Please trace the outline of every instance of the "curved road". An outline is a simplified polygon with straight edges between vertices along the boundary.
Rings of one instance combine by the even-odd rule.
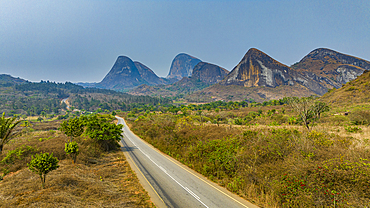
[[[218,207],[223,208],[253,208],[258,206],[256,206],[210,181],[204,177],[170,157],[162,153],[132,133],[122,118],[116,117],[118,120],[118,124],[123,124],[123,136],[121,141],[123,145],[122,149],[131,165],[144,187],[148,192],[152,200],[157,207],[181,207],[188,208],[203,207],[214,208]]]

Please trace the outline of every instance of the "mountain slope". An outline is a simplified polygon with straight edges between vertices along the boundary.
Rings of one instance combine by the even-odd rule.
[[[173,59],[169,73],[167,77],[168,78],[175,78],[179,80],[183,77],[188,77],[192,75],[193,68],[202,60],[199,59],[184,53],[180,53]]]
[[[206,83],[211,84],[215,84],[223,79],[229,72],[229,71],[223,68],[216,65],[204,62],[200,62],[194,67],[192,76],[190,77],[193,79],[198,79],[203,82]]]
[[[139,72],[140,75],[143,80],[144,80],[150,85],[166,84],[170,82],[166,79],[158,77],[150,68],[141,63],[137,61],[134,62],[134,63]]]
[[[343,87],[338,89],[333,89],[329,91],[320,98],[323,101],[337,105],[349,104],[351,105],[355,103],[369,103],[370,101],[370,72],[366,70],[363,74],[359,76],[355,79],[343,85]]]
[[[312,51],[307,55],[299,62],[293,65],[292,68],[302,73],[313,73],[318,76],[330,79],[334,82],[333,84],[339,86],[348,82],[354,79],[358,76],[362,74],[366,70],[370,70],[370,62],[356,57],[340,53],[330,49],[323,48],[319,48]]]
[[[145,81],[141,76],[138,69],[134,63],[131,59],[125,56],[119,56],[116,61],[112,68],[109,72],[100,83],[96,84],[97,87],[105,88],[106,89],[121,90],[141,85],[141,84],[146,83]]]
[[[181,94],[187,94],[192,93],[210,86],[210,84],[202,82],[201,80],[193,78],[183,77],[182,79],[172,84],[166,85],[158,85],[154,86],[142,85],[131,90],[128,93],[132,95],[146,95],[158,97],[160,96],[165,97],[172,97],[177,96]]]

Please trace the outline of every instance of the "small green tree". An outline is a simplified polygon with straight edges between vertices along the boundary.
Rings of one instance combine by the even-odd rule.
[[[72,139],[75,137],[81,136],[81,135],[84,131],[84,123],[81,118],[75,117],[63,122],[61,125],[61,131],[69,137],[70,137],[70,142],[72,142]]]
[[[9,118],[5,118],[5,112],[4,114],[3,112],[2,117],[0,117],[0,153],[1,153],[5,144],[7,144],[7,143],[21,133],[19,132],[21,131],[15,131],[15,128],[23,121],[16,121],[17,118],[15,117]]]
[[[53,157],[53,153],[52,152],[49,156],[49,153],[39,153],[41,154],[37,154],[33,157],[32,155],[31,158],[32,158],[30,162],[30,163],[27,164],[29,169],[30,170],[35,173],[39,174],[41,180],[42,186],[42,188],[45,188],[46,175],[51,171],[55,170],[60,167],[59,166],[58,164],[59,160],[55,157]]]
[[[65,150],[66,154],[70,154],[73,160],[73,163],[76,163],[77,157],[77,156],[79,153],[79,148],[77,142],[73,141],[74,142],[65,143]]]
[[[89,117],[87,124],[86,132],[88,136],[96,141],[96,142],[101,144],[105,149],[107,152],[112,146],[117,146],[118,143],[121,139],[123,125],[121,124],[115,125],[114,123],[110,123],[106,118],[99,117],[96,115],[94,115]]]

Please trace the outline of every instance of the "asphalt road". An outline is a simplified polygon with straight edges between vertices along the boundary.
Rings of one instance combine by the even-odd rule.
[[[122,149],[125,153],[127,158],[140,180],[144,187],[148,192],[152,200],[157,207],[181,207],[188,208],[205,207],[214,208],[218,207],[223,208],[234,208],[258,207],[245,200],[210,181],[204,177],[170,157],[162,153],[132,133],[122,118],[118,117],[118,124],[124,124],[124,133],[121,141],[123,145]]]

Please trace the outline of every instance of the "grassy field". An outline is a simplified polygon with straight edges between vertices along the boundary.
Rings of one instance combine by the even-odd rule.
[[[5,177],[0,182],[0,195],[1,207],[154,207],[147,193],[141,186],[136,176],[128,164],[124,156],[123,152],[119,149],[109,152],[105,152],[94,146],[92,142],[88,137],[84,136],[75,139],[79,144],[81,153],[78,156],[77,161],[74,165],[72,159],[65,154],[64,147],[66,136],[59,131],[60,121],[52,121],[50,122],[36,122],[29,128],[24,128],[21,136],[13,140],[10,144],[6,145],[3,151],[0,155],[0,169],[3,173],[7,173]],[[30,160],[32,155],[42,152],[49,152],[59,159],[59,163],[60,167],[56,170],[49,173],[46,178],[46,187],[42,190],[39,176],[28,169],[27,164]]]

